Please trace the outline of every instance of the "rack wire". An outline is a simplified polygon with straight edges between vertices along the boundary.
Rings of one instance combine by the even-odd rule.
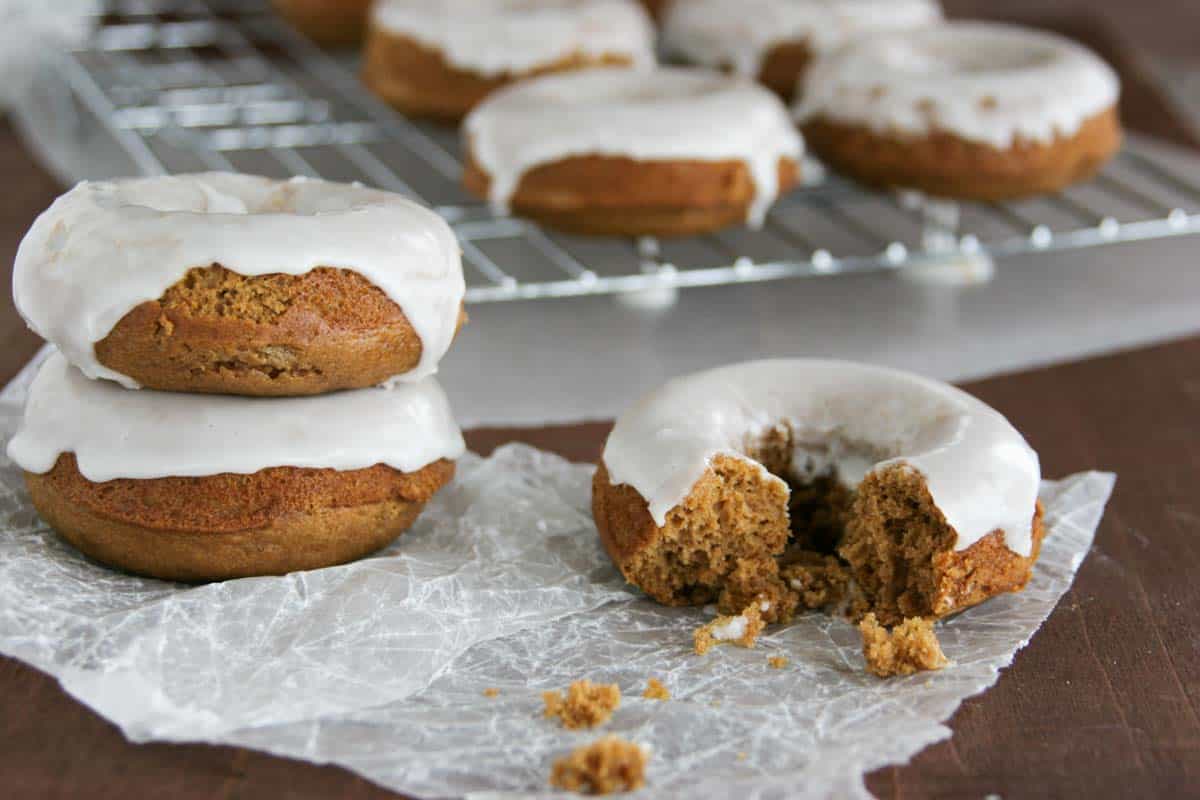
[[[457,230],[467,266],[468,303],[669,289],[886,270],[971,272],[971,266],[1020,253],[1067,249],[1200,232],[1200,185],[1180,175],[1135,137],[1097,178],[1053,196],[1009,204],[958,204],[930,201],[913,194],[870,192],[830,174],[780,200],[760,230],[738,228],[712,235],[675,240],[587,238],[558,234],[521,219],[496,216],[460,188],[461,148],[454,129],[401,117],[362,88],[353,61],[325,53],[277,19],[263,3],[234,0],[112,0],[87,46],[65,54],[57,68],[78,105],[99,119],[139,171],[152,175],[213,168],[358,181],[406,194],[435,208]]]

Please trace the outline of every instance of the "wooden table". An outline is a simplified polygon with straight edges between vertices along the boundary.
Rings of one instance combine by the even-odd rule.
[[[1096,467],[1118,472],[1117,490],[1075,584],[1030,644],[988,693],[966,702],[950,722],[955,737],[922,752],[911,764],[873,772],[867,784],[880,797],[1165,797],[1200,796],[1200,566],[1200,337],[1152,348],[973,383],[964,387],[1007,415],[1040,454],[1048,477]],[[116,729],[66,696],[52,679],[16,661],[0,658],[0,795],[11,797],[382,798],[395,796],[336,767],[319,767],[229,747],[127,744]],[[23,230],[61,189],[28,159],[9,129],[0,126],[0,173],[8,178],[0,200],[0,264],[7,270]],[[606,423],[531,430],[476,430],[467,435],[472,448],[484,452],[516,439],[583,461],[596,459],[608,427]],[[0,382],[7,381],[39,345],[18,319],[6,292],[0,295]],[[1150,94],[1138,90],[1125,107],[1138,109],[1134,125],[1185,143],[1189,135]],[[1124,63],[1127,89],[1139,87],[1136,65]]]

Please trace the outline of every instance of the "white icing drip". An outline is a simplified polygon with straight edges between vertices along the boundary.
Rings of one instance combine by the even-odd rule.
[[[610,55],[627,56],[635,66],[646,67],[655,64],[654,26],[641,5],[633,0],[444,0],[432,3],[427,0],[383,0],[374,7],[373,24],[381,29],[409,36],[440,52],[449,63],[458,68],[491,77],[526,73],[578,54],[594,58]]]
[[[449,226],[438,215],[400,196],[359,186],[302,179],[281,182],[253,176],[212,173],[80,184],[56,200],[35,222],[21,243],[14,267],[13,290],[16,306],[30,327],[55,345],[90,377],[115,380],[132,389],[137,382],[98,363],[93,344],[105,337],[125,314],[142,302],[156,300],[190,269],[218,263],[240,275],[301,274],[320,266],[349,269],[363,275],[399,305],[423,343],[420,363],[399,380],[415,381],[431,375],[453,339],[465,287],[457,242]]]
[[[371,388],[310,397],[258,398],[126,390],[111,382],[89,380],[59,353],[49,356],[31,385],[23,422],[8,446],[8,456],[22,469],[39,474],[50,471],[60,454],[74,452],[81,474],[90,481],[101,482],[118,478],[145,479],[173,476],[194,477],[226,473],[249,474],[270,467],[330,468],[345,471],[383,464],[411,473],[439,459],[458,459],[466,448],[443,391],[433,378],[391,389]]]
[[[624,69],[596,69],[528,80],[493,94],[467,117],[464,127],[473,156],[491,178],[491,203],[503,213],[526,170],[574,156],[592,155],[626,157],[637,160],[744,161],[757,187],[748,222],[759,225],[778,193],[778,163],[781,158],[800,159],[803,143],[782,104],[768,91],[750,82],[701,69],[662,68],[649,72]]]
[[[735,641],[740,639],[745,635],[748,623],[746,618],[742,616],[736,616],[731,618],[726,622],[714,624],[710,630],[713,639],[723,641]]]
[[[1005,150],[1018,138],[1041,143],[1076,133],[1086,120],[1115,106],[1119,95],[1119,81],[1112,69],[1095,54],[1075,42],[1052,34],[1005,25],[982,23],[951,23],[937,28],[869,37],[817,62],[808,73],[796,115],[803,120],[819,117],[867,127],[877,132],[923,135],[937,129]]]
[[[670,381],[619,418],[602,456],[613,483],[630,485],[647,500],[651,516],[660,527],[671,509],[683,501],[718,453],[744,458],[748,446],[781,421],[789,423],[798,442],[842,441],[859,443],[882,456],[878,466],[904,463],[922,474],[934,501],[958,536],[957,549],[964,549],[996,529],[1003,530],[1008,548],[1023,556],[1031,553],[1031,530],[1040,478],[1039,459],[1019,433],[996,411],[954,387],[902,372],[847,362],[799,359],[751,362],[707,371]]]
[[[671,4],[663,26],[664,47],[671,53],[696,63],[716,67],[729,67],[739,74],[750,77],[758,76],[768,51],[783,43],[804,42],[813,54],[827,53],[864,34],[889,30],[904,30],[935,24],[942,18],[937,0],[686,0]]]

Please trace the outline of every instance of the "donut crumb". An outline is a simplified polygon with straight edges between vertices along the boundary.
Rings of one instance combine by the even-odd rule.
[[[890,630],[880,625],[873,613],[869,613],[858,623],[863,642],[863,652],[867,671],[881,678],[914,674],[919,671],[929,671],[941,669],[949,663],[942,651],[930,620],[918,617],[908,618]]]
[[[719,616],[714,620],[696,629],[693,634],[694,650],[697,655],[704,655],[714,646],[727,643],[746,648],[753,648],[766,624],[762,617],[762,605],[756,602],[747,606],[740,614],[732,616]]]
[[[789,664],[789,659],[784,656],[773,656],[768,659],[768,664],[771,668],[778,669],[782,669]]]
[[[643,698],[665,701],[671,699],[671,694],[665,685],[655,678],[652,677],[648,679],[647,686],[643,694]]]
[[[498,688],[492,687],[483,689],[483,695],[488,698],[494,698],[500,695],[500,691]]]
[[[609,720],[614,710],[619,706],[621,695],[619,687],[615,684],[594,684],[589,680],[583,679],[574,682],[569,686],[565,695],[559,691],[547,691],[542,694],[545,707],[543,716],[548,718],[557,717],[566,729],[593,728]]]
[[[608,735],[588,745],[577,748],[568,755],[553,762],[549,785],[563,790],[595,795],[633,791],[644,786],[648,754],[641,746],[612,735]]]

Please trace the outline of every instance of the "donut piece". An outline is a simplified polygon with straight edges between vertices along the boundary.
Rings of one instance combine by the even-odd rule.
[[[756,78],[785,99],[792,98],[811,61],[861,37],[875,32],[911,30],[935,24],[941,20],[941,9],[936,0],[689,0],[668,5],[663,16],[663,41],[667,52],[696,64],[730,70],[743,77]]]
[[[492,92],[515,81],[537,75],[602,66],[649,66],[654,64],[654,27],[644,10],[633,0],[454,0],[434,4],[419,0],[382,0],[373,9],[364,59],[363,78],[369,88],[390,104],[409,115],[457,121]]]
[[[441,390],[432,379],[387,390],[375,388],[309,398],[255,399],[124,390],[110,382],[89,380],[57,353],[47,360],[32,384],[22,426],[8,445],[8,456],[25,471],[31,498],[40,515],[67,541],[88,556],[119,569],[170,580],[205,581],[317,568],[350,561],[379,549],[408,529],[431,497],[450,480],[464,445]]]
[[[622,236],[676,236],[707,232],[745,221],[759,225],[775,199],[798,183],[802,142],[781,103],[767,91],[751,83],[701,69],[662,68],[651,72],[614,69],[539,78],[498,92],[468,116],[464,124],[468,155],[464,182],[469,191],[490,201],[497,213],[515,212],[555,228],[580,233]]]
[[[812,552],[840,555],[864,596],[856,612],[873,611],[886,625],[910,616],[943,617],[1003,592],[1020,590],[1028,580],[1044,534],[1037,497],[1040,475],[1037,456],[1002,416],[979,401],[950,386],[900,372],[852,363],[801,359],[753,362],[704,372],[671,381],[621,416],[608,440],[593,482],[593,512],[603,545],[627,579],[659,602],[676,606],[716,601],[732,609],[754,596],[771,601],[771,613],[782,619],[804,599],[787,564],[818,560]]]
[[[997,201],[1057,191],[1096,172],[1119,149],[1122,137],[1117,111],[1119,84],[1116,75],[1101,59],[1082,46],[1055,35],[1007,25],[983,23],[951,23],[944,26],[906,33],[873,36],[819,61],[810,71],[797,113],[813,152],[836,169],[873,186],[910,188],[949,198]]]
[[[55,344],[90,377],[114,379],[131,388],[268,396],[303,395],[371,386],[390,380],[415,381],[433,373],[462,322],[464,286],[457,242],[442,218],[400,197],[359,187],[306,180],[281,182],[256,177],[217,173],[79,185],[60,198],[36,221],[20,247],[14,273],[14,298],[30,327]]]
[[[361,41],[365,32],[368,13],[373,0],[272,0],[274,6],[279,13],[304,34],[319,44],[330,47],[344,47],[354,45]]]

